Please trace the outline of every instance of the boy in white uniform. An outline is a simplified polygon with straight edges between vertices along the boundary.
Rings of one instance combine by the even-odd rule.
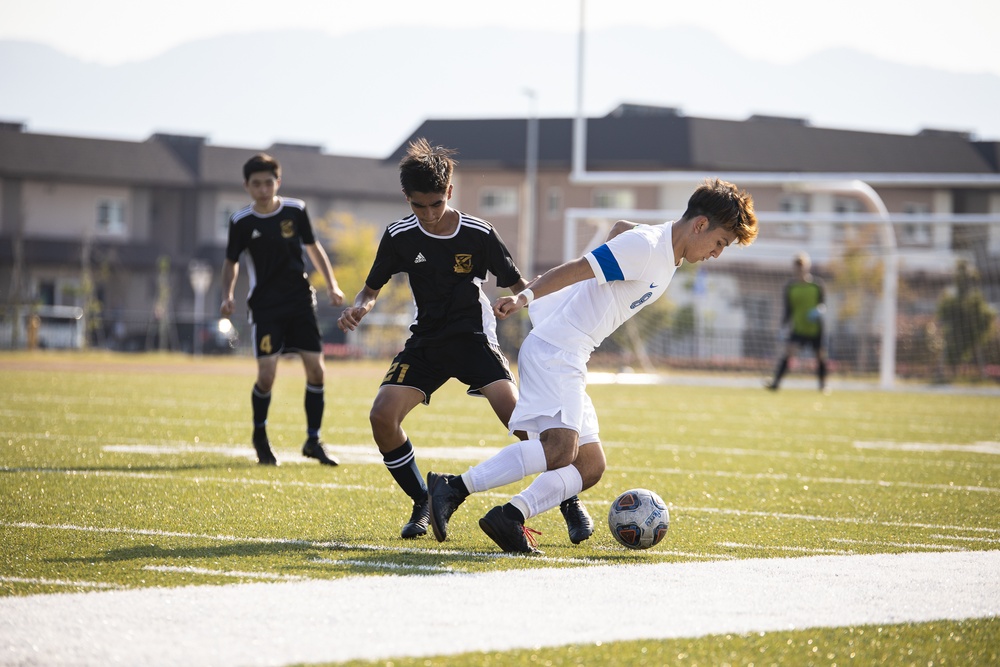
[[[519,354],[520,395],[508,427],[541,435],[512,444],[461,475],[428,473],[431,525],[438,542],[446,539],[448,519],[470,493],[484,492],[542,472],[529,486],[505,505],[492,508],[479,522],[481,529],[506,552],[537,552],[531,529],[524,527],[524,522],[599,482],[606,466],[596,413],[586,391],[587,363],[593,350],[630,317],[662,295],[682,261],[696,262],[719,256],[733,241],[748,246],[757,236],[757,222],[750,194],[718,179],[707,181],[694,192],[681,219],[653,226],[617,221],[607,243],[536,278],[516,296],[499,297],[493,305],[497,318],[502,320],[539,299],[529,311],[534,327],[522,344]]]

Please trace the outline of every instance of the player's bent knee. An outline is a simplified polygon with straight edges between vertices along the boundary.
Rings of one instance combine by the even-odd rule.
[[[575,442],[565,438],[565,440],[550,441],[543,443],[546,462],[547,470],[553,470],[571,465],[576,461],[577,456],[579,449]]]

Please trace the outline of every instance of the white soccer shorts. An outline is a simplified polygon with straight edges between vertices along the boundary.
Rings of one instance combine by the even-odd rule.
[[[510,432],[525,430],[532,438],[551,428],[568,428],[580,434],[579,445],[599,441],[599,425],[595,409],[586,391],[586,361],[579,356],[569,353],[529,333],[523,342],[518,357],[519,397],[510,420]]]

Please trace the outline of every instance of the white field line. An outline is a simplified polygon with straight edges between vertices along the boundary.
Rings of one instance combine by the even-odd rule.
[[[697,454],[716,454],[724,456],[739,456],[803,460],[821,463],[836,462],[884,463],[896,465],[930,466],[939,467],[970,466],[1000,468],[1000,463],[991,463],[980,458],[957,460],[924,457],[918,458],[875,456],[868,454],[845,454],[825,452],[818,454],[798,451],[700,446],[665,444],[660,444],[654,448],[660,451],[689,452]],[[927,449],[921,450],[940,453],[953,451],[975,455],[992,454],[993,446],[1000,447],[997,443],[976,443],[972,445],[956,445],[940,444],[937,449],[933,449],[934,445],[928,444]],[[880,449],[894,451],[915,451],[902,447],[895,449],[888,447],[868,447],[856,441],[855,448],[863,451]],[[602,442],[605,447],[633,447],[634,443],[622,441]]]
[[[3,639],[2,665],[110,665],[247,667],[437,656],[635,640],[657,640],[809,629],[1000,617],[1000,551],[858,556],[832,556],[576,568],[551,568],[411,576],[352,576],[334,580],[194,586],[0,598],[0,635]],[[626,594],[637,589],[657,594]]]
[[[59,586],[77,588],[120,589],[126,588],[116,584],[104,582],[74,581],[55,579],[35,578],[4,576],[0,575],[0,582],[4,582],[28,584],[39,584],[49,586]]]
[[[858,441],[853,445],[859,449],[874,449],[891,451],[928,452],[938,453],[943,452],[955,452],[994,455],[1000,455],[1000,442],[985,441],[968,444],[953,444],[918,442],[902,442],[874,441],[870,442]]]
[[[908,543],[874,540],[865,540],[849,538],[830,538],[831,542],[847,544],[856,544],[878,546],[885,546],[901,548],[910,550],[923,549],[943,551],[962,551],[962,547],[950,545],[919,543]]]
[[[147,565],[142,568],[143,570],[174,573],[197,574],[212,576],[228,577],[246,579],[258,579],[288,581],[301,581],[309,578],[295,575],[284,575],[276,573],[266,572],[249,572],[216,570],[186,566]]]
[[[845,555],[851,555],[857,553],[849,550],[844,550],[820,548],[808,547],[786,546],[755,544],[731,542],[717,542],[716,545],[728,548],[750,549],[774,551],[781,551],[803,553]]]
[[[885,521],[854,517],[828,517],[816,515],[766,512],[761,511],[715,508],[670,506],[669,511],[674,512],[697,512],[738,516],[754,516],[799,521],[817,521],[863,525],[925,529],[948,531],[963,531],[1000,534],[1000,528],[984,527],[975,527],[894,521]]]
[[[711,554],[679,551],[675,550],[669,550],[659,547],[642,552],[644,556],[650,558],[660,556],[679,556],[687,559],[700,560],[733,560],[737,557],[727,554]],[[617,546],[596,545],[591,548],[596,551],[621,552],[621,548]]]
[[[748,473],[728,471],[688,470],[677,468],[657,468],[616,466],[615,471],[644,472],[654,474],[693,476],[707,476],[725,478],[757,480],[788,481],[806,484],[835,484],[869,486],[888,488],[896,487],[940,491],[956,491],[990,493],[1000,493],[1000,488],[946,484],[932,484],[898,481],[870,480],[850,478],[813,477],[780,473]]]
[[[993,539],[971,536],[962,536],[938,534],[931,534],[929,537],[937,539],[960,541],[968,541],[992,544],[1000,544],[1000,539]]]
[[[401,564],[382,561],[364,561],[344,559],[337,559],[315,558],[309,562],[324,564],[345,565],[369,569],[374,569],[394,571],[405,571],[421,573],[434,573],[464,571],[448,566],[414,565]]]

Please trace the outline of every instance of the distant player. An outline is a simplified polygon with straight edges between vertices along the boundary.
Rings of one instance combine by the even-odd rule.
[[[692,194],[680,220],[656,225],[640,225],[626,221],[617,222],[608,241],[582,257],[560,265],[529,283],[517,296],[500,297],[494,304],[494,311],[501,320],[528,305],[534,327],[523,342],[518,356],[521,393],[509,427],[541,435],[512,445],[460,475],[428,473],[432,527],[439,542],[447,538],[448,519],[469,494],[486,491],[541,473],[527,488],[504,505],[492,508],[479,522],[480,527],[504,552],[537,552],[526,521],[599,482],[606,466],[596,413],[586,390],[587,364],[593,350],[627,320],[663,295],[680,264],[718,258],[731,243],[750,244],[758,233],[751,195],[722,180],[709,180]]]
[[[316,241],[305,205],[301,200],[281,197],[277,195],[281,182],[281,167],[277,160],[266,154],[256,154],[243,166],[244,186],[254,202],[232,216],[223,268],[221,314],[227,318],[234,312],[234,290],[238,274],[240,254],[246,253],[249,270],[248,319],[252,326],[258,372],[251,398],[254,430],[251,438],[261,465],[277,465],[266,431],[272,389],[280,354],[299,353],[306,372],[305,407],[308,434],[301,453],[327,465],[337,465],[337,461],[327,455],[320,441],[320,431],[324,408],[324,366],[321,337],[316,316],[316,294],[308,280],[302,249],[325,278],[328,301],[336,307],[343,303],[344,295],[337,283],[326,252]]]
[[[337,323],[343,331],[353,331],[374,306],[382,287],[397,273],[406,273],[416,306],[416,316],[403,350],[393,359],[369,412],[373,436],[391,476],[413,502],[410,520],[402,527],[401,537],[408,539],[427,534],[429,515],[427,488],[416,462],[413,444],[401,425],[404,419],[418,404],[429,404],[432,394],[452,377],[468,386],[468,395],[486,398],[506,428],[518,396],[509,365],[497,342],[495,316],[481,286],[492,272],[499,286],[519,293],[526,284],[503,241],[490,223],[450,207],[454,163],[452,149],[431,146],[424,138],[412,142],[400,165],[400,183],[412,214],[389,225],[380,242],[372,268],[353,305],[345,309]],[[593,521],[575,497],[562,508],[575,544],[588,538],[593,532]]]
[[[797,254],[793,261],[793,279],[788,282],[784,289],[784,308],[782,326],[788,326],[788,334],[783,355],[778,362],[773,379],[765,384],[768,389],[777,390],[790,362],[800,347],[808,347],[812,349],[816,358],[818,383],[820,391],[825,391],[827,371],[826,352],[823,343],[823,318],[825,311],[825,295],[822,281],[810,273],[811,263],[809,255],[803,252]]]

